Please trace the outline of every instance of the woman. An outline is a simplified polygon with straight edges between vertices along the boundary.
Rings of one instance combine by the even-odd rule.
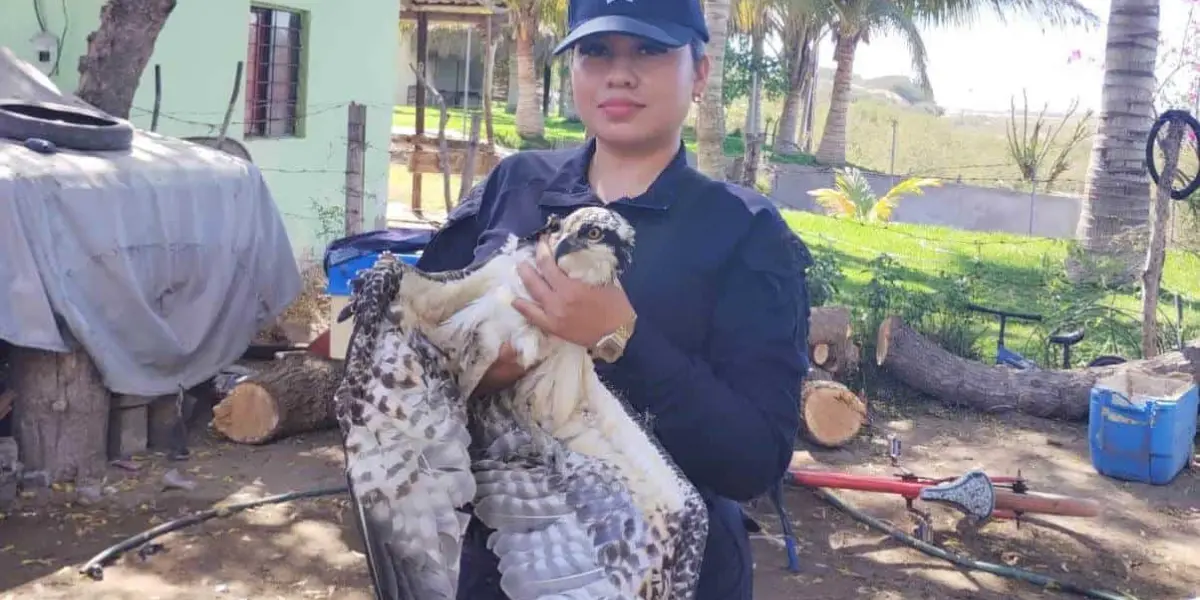
[[[571,32],[555,52],[575,48],[571,69],[575,105],[592,138],[578,149],[521,152],[503,160],[454,212],[423,254],[419,267],[434,271],[461,268],[491,253],[511,232],[522,236],[540,227],[551,213],[565,214],[580,206],[604,204],[624,215],[637,230],[633,264],[617,286],[596,289],[565,277],[545,253],[520,273],[534,301],[515,304],[531,323],[554,335],[588,347],[603,346],[618,356],[612,363],[597,362],[597,372],[638,411],[648,416],[661,443],[707,500],[711,525],[697,600],[749,599],[752,593],[752,564],[747,530],[739,503],[762,495],[785,474],[798,426],[798,386],[807,369],[806,345],[808,306],[804,277],[809,254],[767,199],[751,190],[711,180],[688,166],[680,135],[690,106],[702,93],[711,66],[702,46],[709,38],[698,0],[572,0],[569,12]],[[473,520],[464,551],[459,598],[477,600],[502,599],[495,556],[485,547],[487,531]],[[490,370],[480,388],[484,392],[510,386],[522,373],[507,350]]]

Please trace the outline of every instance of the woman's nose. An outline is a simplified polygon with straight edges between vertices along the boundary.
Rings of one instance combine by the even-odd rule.
[[[638,77],[631,58],[623,56],[618,56],[611,62],[611,66],[607,75],[607,82],[610,87],[632,87],[636,86]]]

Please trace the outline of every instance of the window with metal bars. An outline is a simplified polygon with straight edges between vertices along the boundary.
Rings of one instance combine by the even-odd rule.
[[[245,117],[245,138],[273,138],[297,136],[300,112],[299,107],[302,61],[302,14],[298,12],[255,6],[251,8],[248,46]]]

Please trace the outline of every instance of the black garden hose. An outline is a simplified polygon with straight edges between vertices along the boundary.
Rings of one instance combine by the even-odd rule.
[[[79,572],[97,581],[103,580],[103,568],[118,559],[122,554],[169,533],[219,517],[227,517],[253,508],[303,499],[342,494],[348,491],[346,485],[280,494],[250,501],[220,506],[172,520],[124,540],[100,552],[81,567]]]
[[[1061,591],[1099,600],[1138,600],[1134,597],[1110,591],[1090,589],[1034,572],[1004,565],[980,561],[948,551],[940,547],[920,540],[899,530],[886,522],[866,514],[850,505],[826,489],[820,488],[810,488],[819,497],[846,513],[856,520],[890,536],[894,539],[934,557],[948,561],[965,568],[1024,581],[1049,590]]]

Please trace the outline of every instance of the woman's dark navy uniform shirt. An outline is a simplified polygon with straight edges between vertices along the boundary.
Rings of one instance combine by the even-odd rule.
[[[644,195],[610,202],[637,230],[632,265],[621,281],[639,318],[623,357],[613,364],[596,363],[599,375],[640,413],[648,412],[661,443],[706,499],[710,514],[710,530],[697,600],[742,600],[752,598],[752,566],[749,541],[739,502],[760,496],[783,477],[792,455],[792,443],[798,428],[799,385],[808,368],[806,340],[809,308],[804,279],[809,253],[767,198],[753,191],[710,179],[688,166],[682,144],[679,153]],[[504,159],[458,206],[424,252],[418,266],[428,271],[456,270],[488,255],[512,233],[522,237],[543,225],[550,213],[565,214],[580,206],[601,204],[588,185],[586,174],[594,142],[566,150],[520,152]],[[476,600],[502,599],[495,557],[484,545],[488,531],[473,519],[465,544],[458,598]]]

